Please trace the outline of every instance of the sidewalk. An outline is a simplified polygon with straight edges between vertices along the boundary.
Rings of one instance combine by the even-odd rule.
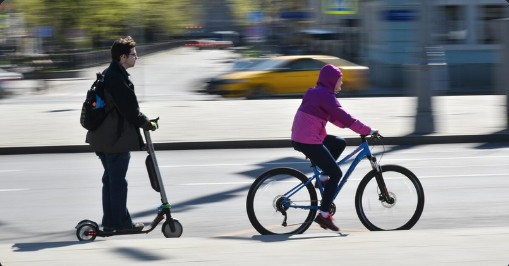
[[[476,228],[374,232],[351,232],[349,236],[343,237],[331,232],[285,236],[222,237],[212,238],[172,238],[144,239],[143,236],[127,241],[117,238],[97,239],[93,242],[80,242],[76,241],[40,243],[23,243],[11,245],[0,245],[0,263],[5,266],[24,266],[111,265],[291,265],[316,265],[333,263],[339,265],[421,265],[474,266],[507,265],[509,261],[509,227],[495,228]]]
[[[160,117],[160,129],[151,134],[157,149],[251,148],[264,147],[289,147],[290,129],[294,113],[300,103],[300,99],[279,99],[250,101],[243,100],[203,101],[148,101],[140,103],[142,111],[149,117]],[[380,97],[339,99],[343,106],[355,116],[367,124],[379,129],[387,145],[413,145],[437,143],[509,141],[509,133],[506,129],[505,120],[505,96],[498,95],[475,96],[438,96],[433,98],[433,112],[435,132],[424,136],[414,134],[416,97]],[[79,123],[81,103],[73,102],[68,103],[57,102],[49,104],[10,104],[0,105],[0,125],[0,154],[64,152],[82,152],[89,151],[88,145],[84,142],[86,132]],[[358,136],[354,132],[329,125],[328,129],[329,133],[344,136],[348,139],[357,140]],[[352,145],[356,142],[350,141]]]

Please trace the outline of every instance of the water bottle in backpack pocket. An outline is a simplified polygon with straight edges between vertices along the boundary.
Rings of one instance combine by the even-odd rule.
[[[105,106],[104,95],[104,90],[103,85],[104,81],[104,77],[102,73],[97,73],[96,76],[97,76],[95,81],[87,92],[86,98],[84,102],[83,102],[80,119],[80,122],[83,127],[88,130],[94,130],[99,127],[105,118],[107,114]]]

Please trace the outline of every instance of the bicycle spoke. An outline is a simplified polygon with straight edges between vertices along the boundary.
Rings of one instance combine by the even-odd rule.
[[[249,192],[247,204],[249,218],[254,227],[262,234],[290,234],[301,233],[307,229],[311,220],[316,212],[312,207],[316,208],[316,194],[312,195],[307,187],[303,187],[287,197],[282,195],[284,195],[303,182],[301,177],[296,177],[294,171],[280,171],[264,176],[262,175],[253,185]]]
[[[410,229],[418,220],[422,211],[424,203],[424,195],[420,184],[415,176],[409,171],[403,168],[395,167],[397,168],[387,168],[383,173],[384,180],[389,194],[388,202],[382,195],[375,178],[371,177],[367,177],[359,186],[359,190],[356,199],[357,211],[360,219],[367,228],[371,230],[387,230]]]

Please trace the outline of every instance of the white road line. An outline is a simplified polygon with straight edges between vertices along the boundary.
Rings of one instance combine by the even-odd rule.
[[[505,158],[509,158],[509,156],[475,156],[455,157],[447,157],[427,158],[386,158],[378,156],[377,158],[380,158],[384,160],[397,161],[420,161],[441,160],[448,160],[469,159],[492,159]]]
[[[21,170],[0,170],[0,173],[4,173],[15,172],[23,171]]]
[[[288,162],[276,162],[270,163],[272,162],[258,163],[260,164],[250,162],[242,163],[221,163],[213,164],[215,163],[207,164],[197,164],[175,165],[161,165],[158,167],[165,168],[172,168],[195,167],[212,167],[235,166],[258,165],[282,165],[305,164],[310,164],[310,161],[292,161]],[[389,161],[393,162],[404,161],[416,161],[447,160],[470,159],[490,159],[505,158],[509,158],[509,156],[471,156],[467,157],[453,157],[431,158],[395,158],[379,157],[380,161]]]
[[[447,178],[466,177],[478,177],[503,176],[507,176],[509,175],[505,173],[495,174],[489,174],[479,173],[477,174],[467,174],[449,175],[444,175],[426,176],[418,176],[419,179],[434,178]]]
[[[251,184],[255,181],[254,180],[252,181],[234,182],[221,182],[213,183],[215,182],[199,183],[190,183],[180,184],[178,185],[187,186],[194,186],[211,185],[232,185],[243,184],[241,185],[247,184]]]
[[[0,192],[11,192],[24,191],[31,190],[28,188],[21,188],[19,189],[0,189]]]
[[[172,168],[193,167],[214,167],[233,166],[242,166],[253,165],[257,165],[259,164],[247,163],[238,163],[234,164],[228,163],[219,163],[215,164],[199,164],[179,165],[161,165],[158,167],[165,168]],[[259,165],[282,165],[301,164],[309,164],[309,162],[281,162],[279,163],[262,163]]]
[[[445,175],[423,176],[418,176],[419,179],[442,178],[475,177],[479,178],[480,177],[495,177],[500,176],[504,177],[508,175],[504,173],[498,174],[486,174],[480,173],[478,174],[469,174],[449,175]],[[178,186],[198,186],[221,185],[248,185],[253,184],[254,180],[250,181],[246,181],[228,182],[214,182],[194,183],[190,183],[178,184]],[[361,180],[361,177],[352,177],[347,181],[349,182],[354,181],[358,181],[357,182]],[[293,182],[291,181],[286,181],[289,182]],[[391,179],[390,177],[387,179]]]

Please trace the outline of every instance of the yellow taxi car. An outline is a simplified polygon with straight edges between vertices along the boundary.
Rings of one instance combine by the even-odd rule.
[[[325,64],[332,64],[337,66],[343,71],[343,91],[358,91],[366,88],[367,84],[369,68],[364,66],[359,65],[337,57],[325,55],[299,55],[297,56],[281,56],[264,59],[241,71],[227,73],[214,78],[208,81],[206,90],[208,93],[221,95],[225,97],[244,97],[250,99],[262,98],[270,96],[275,96],[302,95],[307,89],[316,85],[316,81],[320,70]]]

